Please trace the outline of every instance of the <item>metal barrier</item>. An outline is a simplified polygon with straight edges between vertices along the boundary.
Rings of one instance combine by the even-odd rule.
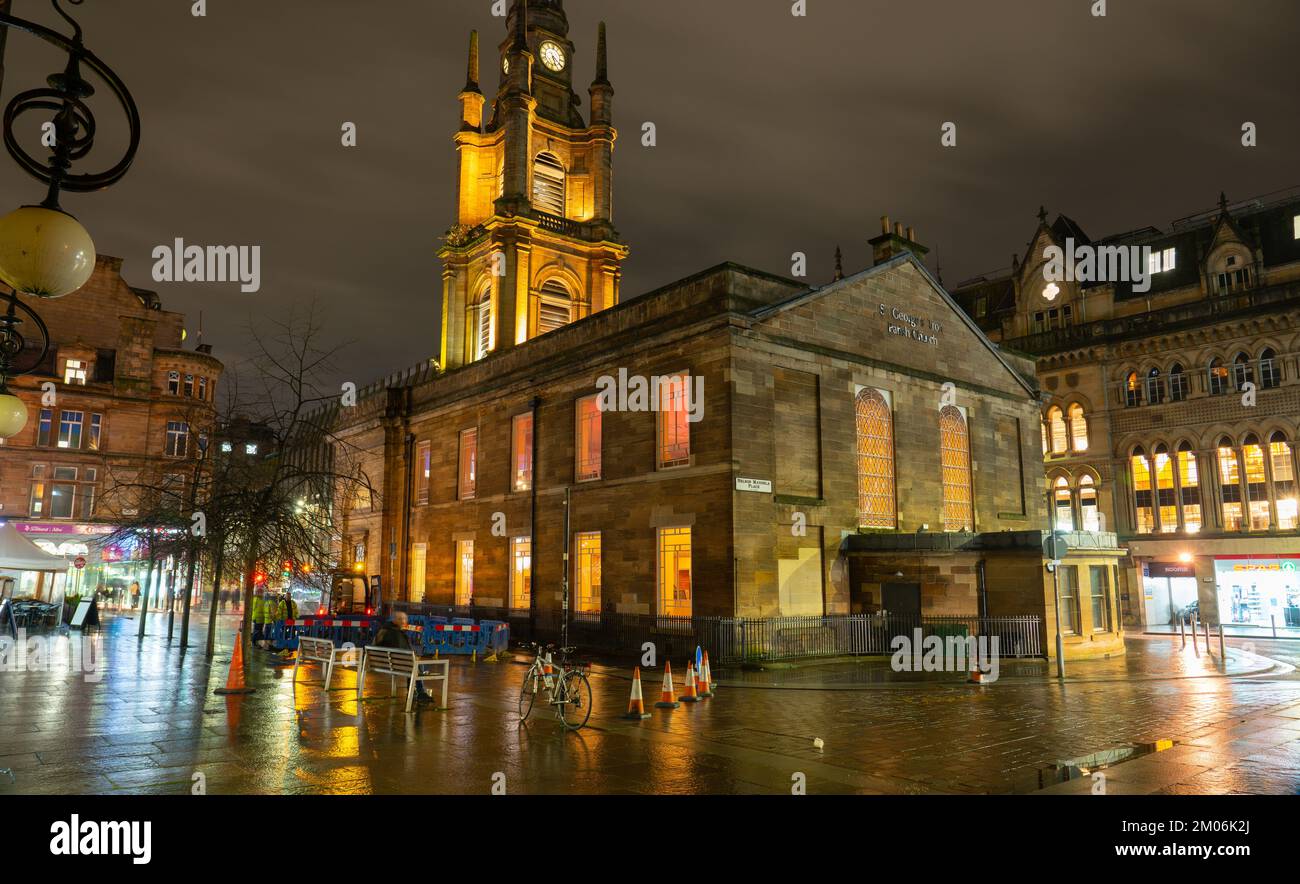
[[[310,616],[271,623],[271,639],[273,648],[296,650],[298,645],[297,638],[301,635],[330,640],[338,648],[347,643],[357,647],[364,647],[372,642],[380,620],[373,618],[342,618]]]
[[[408,615],[407,631],[418,637],[419,651],[425,655],[477,655],[481,657],[504,650],[509,646],[510,624],[486,619],[476,624],[468,618],[454,618],[449,624],[446,618],[436,616]]]

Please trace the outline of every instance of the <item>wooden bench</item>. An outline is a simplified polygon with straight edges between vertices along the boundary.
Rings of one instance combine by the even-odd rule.
[[[442,680],[441,708],[447,707],[449,672],[449,661],[445,659],[418,658],[412,650],[367,646],[363,650],[357,678],[357,696],[360,703],[366,672],[390,675],[390,692],[395,693],[395,682],[397,678],[407,679],[408,683],[405,711],[409,713],[413,709],[416,682]],[[424,666],[441,667],[441,672],[421,673],[419,668]]]
[[[300,636],[298,650],[295,656],[294,671],[293,675],[295,683],[298,669],[300,665],[312,663],[322,664],[324,668],[324,686],[328,691],[334,669],[338,666],[358,666],[363,652],[355,647],[339,648],[329,639]]]

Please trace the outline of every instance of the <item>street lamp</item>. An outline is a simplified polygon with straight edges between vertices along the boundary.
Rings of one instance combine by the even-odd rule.
[[[127,173],[139,148],[141,130],[139,114],[130,92],[117,74],[84,46],[82,27],[63,9],[64,2],[80,6],[85,0],[50,0],[55,12],[72,27],[71,37],[10,14],[11,0],[0,0],[0,88],[3,84],[3,51],[10,28],[29,33],[66,52],[69,58],[63,70],[49,75],[46,88],[31,89],[15,95],[3,111],[3,140],[6,149],[23,170],[48,186],[45,198],[39,205],[24,205],[0,219],[0,279],[14,291],[3,296],[5,311],[0,317],[0,438],[13,435],[26,425],[26,408],[4,385],[8,378],[32,370],[42,359],[49,346],[48,332],[36,313],[16,299],[19,292],[42,298],[58,298],[78,290],[88,281],[95,267],[96,251],[90,233],[58,204],[61,191],[88,192],[110,187]],[[85,100],[95,95],[95,88],[81,76],[83,66],[103,80],[126,114],[129,131],[127,150],[116,164],[100,172],[72,173],[72,166],[91,152],[97,130],[97,120]],[[53,111],[53,117],[42,126],[42,145],[50,149],[50,156],[42,161],[26,151],[15,136],[15,121],[30,111]],[[15,359],[26,344],[17,327],[25,322],[17,317],[19,309],[28,315],[44,340],[40,357],[30,366],[15,368]]]

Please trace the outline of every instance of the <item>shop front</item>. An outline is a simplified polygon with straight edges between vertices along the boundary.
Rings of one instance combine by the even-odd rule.
[[[1265,627],[1300,627],[1300,557],[1266,556],[1221,556],[1214,559],[1215,579],[1220,611],[1225,624]]]
[[[69,563],[66,571],[57,577],[61,591],[58,595],[77,596],[99,592],[107,603],[122,603],[129,599],[129,588],[133,582],[144,580],[149,565],[139,546],[129,543],[108,543],[107,539],[115,530],[113,526],[83,523],[41,522],[14,522],[19,532],[47,553],[65,558]],[[82,568],[75,567],[78,561],[85,563]]]
[[[1143,576],[1143,596],[1147,626],[1176,625],[1180,617],[1190,622],[1190,613],[1197,608],[1198,588],[1195,564],[1191,562],[1173,562],[1151,561],[1142,566]]]

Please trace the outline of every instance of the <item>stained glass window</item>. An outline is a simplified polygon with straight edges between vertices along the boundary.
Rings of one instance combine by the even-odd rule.
[[[889,403],[880,391],[867,387],[856,395],[856,425],[858,472],[859,526],[873,528],[895,528],[897,524],[892,416]]]
[[[969,434],[965,416],[959,408],[949,405],[940,411],[940,430],[943,497],[943,519],[945,531],[972,531],[974,526],[972,496]]]
[[[575,610],[578,615],[599,616],[601,609],[601,532],[584,532],[575,535],[575,555],[574,578],[576,603]]]
[[[691,527],[659,529],[659,591],[660,614],[667,617],[692,617],[692,582]]]

